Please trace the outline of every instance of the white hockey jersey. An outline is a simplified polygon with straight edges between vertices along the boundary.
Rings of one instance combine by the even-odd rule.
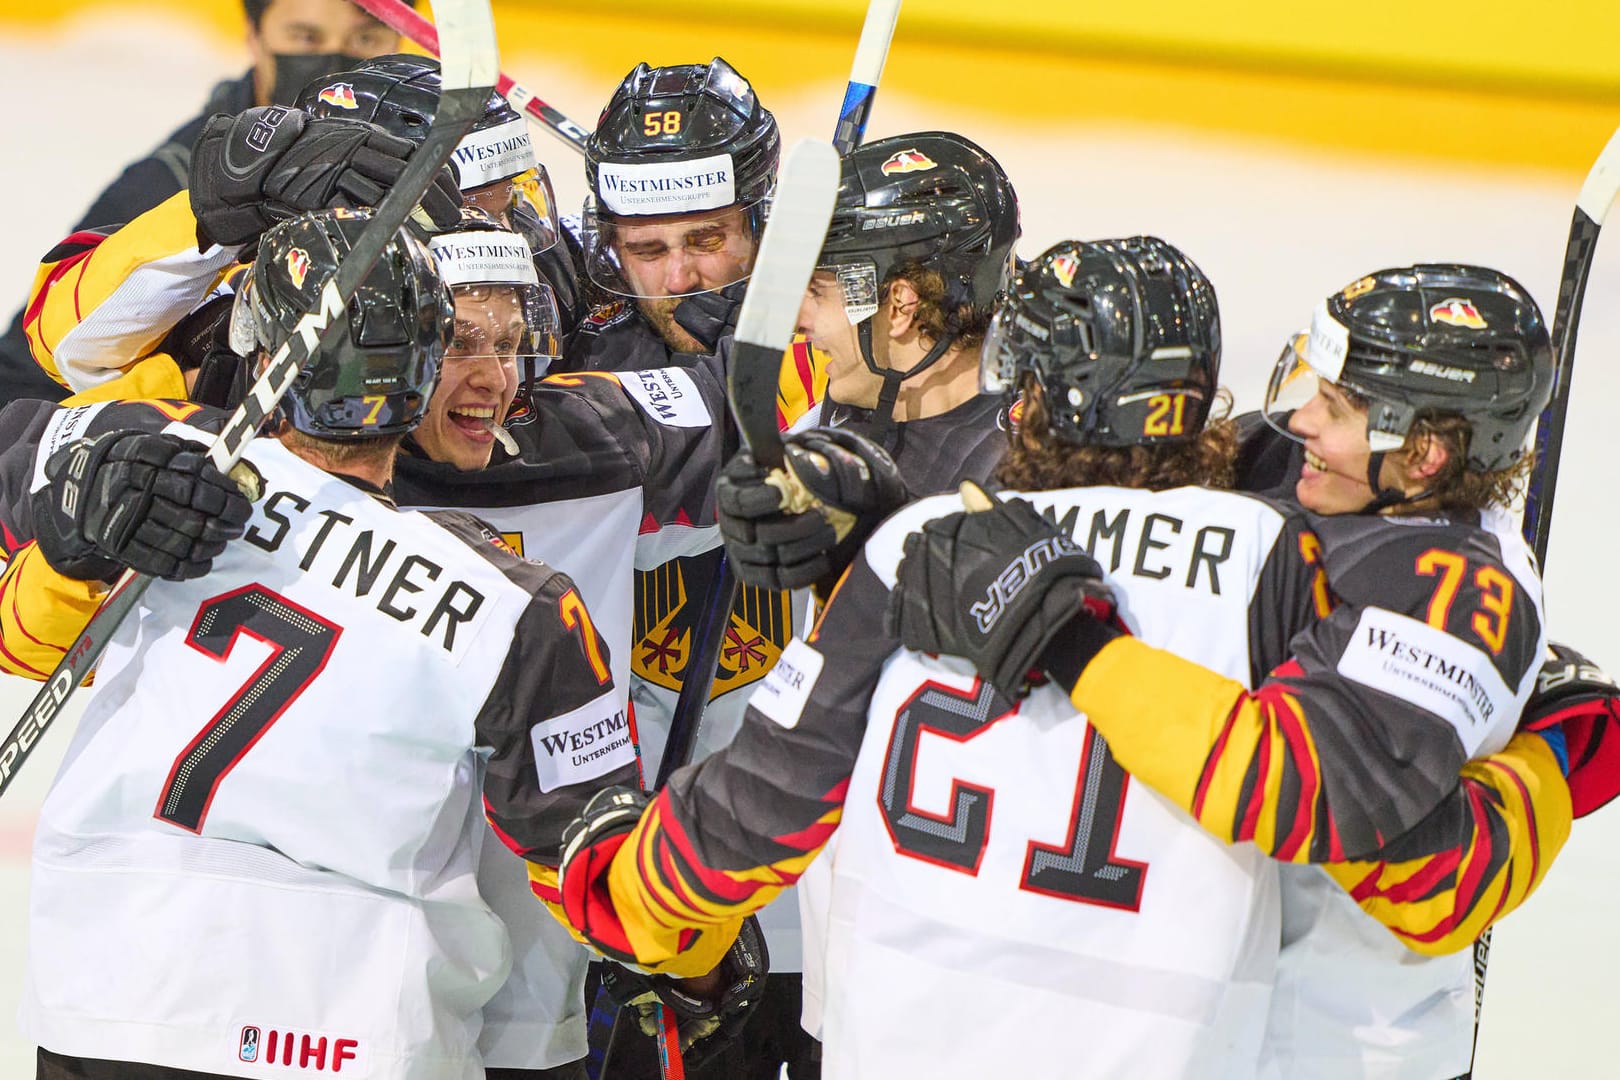
[[[480,1011],[506,975],[512,945],[473,880],[490,815],[511,847],[555,857],[561,829],[598,784],[633,780],[634,754],[623,691],[614,688],[607,649],[571,582],[547,568],[517,560],[468,515],[401,513],[362,489],[304,463],[271,441],[256,442],[247,455],[266,483],[248,531],[196,582],[156,582],[102,657],[97,688],[42,811],[35,852],[24,1032],[39,1044],[68,1055],[151,1062],[227,1075],[261,1076],[267,1064],[362,1077],[477,1078]],[[132,404],[55,412],[40,433],[40,463],[62,440],[101,427],[153,426],[151,406]],[[27,445],[0,458],[7,476],[22,466],[44,482]],[[168,430],[206,439],[206,434],[176,423]]]
[[[959,660],[907,653],[881,628],[904,537],[930,518],[961,508],[956,496],[922,500],[891,518],[867,544],[808,642],[795,642],[755,696],[735,743],[670,783],[632,839],[646,911],[617,909],[626,922],[647,923],[665,902],[720,916],[750,905],[751,894],[794,878],[831,832],[822,1005],[827,1077],[1139,1076],[1253,1076],[1257,1066],[1279,936],[1275,866],[1251,845],[1224,846],[1159,796],[1129,781],[1061,691],[1046,686],[1014,705],[984,684]],[[1037,494],[1110,571],[1126,620],[1143,638],[1191,655],[1246,683],[1286,656],[1286,639],[1312,616],[1311,573],[1297,555],[1301,519],[1259,499],[1188,489],[1160,493],[1096,487]]]

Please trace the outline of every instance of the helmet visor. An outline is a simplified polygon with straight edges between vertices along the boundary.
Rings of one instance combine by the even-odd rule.
[[[764,202],[731,205],[720,209],[640,217],[615,215],[601,210],[594,200],[588,200],[582,220],[587,275],[595,284],[613,294],[634,299],[674,298],[720,289],[750,276],[757,248],[758,234],[767,207]]]
[[[1008,306],[1003,305],[993,316],[981,350],[980,365],[980,390],[987,394],[1005,394],[1014,391],[1018,385],[1018,366],[1019,356],[1014,336],[1010,331],[1011,319]]]
[[[1402,447],[1411,411],[1397,408],[1372,408],[1377,396],[1345,376],[1345,364],[1349,351],[1349,331],[1344,325],[1332,317],[1324,301],[1314,314],[1310,329],[1294,334],[1283,348],[1269,380],[1261,414],[1268,425],[1292,441],[1303,443],[1304,439],[1289,429],[1289,417],[1316,397],[1325,383],[1338,389],[1355,407],[1368,413],[1367,438],[1372,452],[1388,452]]]
[[[540,377],[560,353],[560,321],[553,293],[545,283],[471,283],[452,288],[455,314],[454,335],[445,357],[445,365],[493,361],[503,367],[513,367],[521,381]]]

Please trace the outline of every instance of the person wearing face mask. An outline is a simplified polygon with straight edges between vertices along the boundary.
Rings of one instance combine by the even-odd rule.
[[[400,37],[347,0],[242,0],[246,25],[245,41],[252,66],[238,78],[221,81],[211,91],[200,112],[165,138],[150,154],[128,165],[96,198],[73,227],[71,233],[126,224],[186,187],[192,149],[208,117],[219,113],[236,114],[253,106],[290,105],[305,84],[325,73],[343,70],[366,58],[397,50]],[[0,404],[25,396],[61,400],[64,390],[43,374],[32,360],[23,328],[23,311],[17,311],[0,342]]]

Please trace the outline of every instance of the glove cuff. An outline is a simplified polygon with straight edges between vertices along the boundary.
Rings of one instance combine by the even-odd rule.
[[[1110,623],[1103,622],[1089,614],[1083,612],[1063,626],[1047,645],[1040,655],[1038,665],[1067,695],[1071,695],[1086,667],[1106,645],[1122,635],[1120,629]]]

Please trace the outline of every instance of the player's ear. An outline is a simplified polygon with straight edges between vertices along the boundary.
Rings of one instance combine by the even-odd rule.
[[[920,297],[911,282],[904,278],[899,278],[890,284],[886,299],[890,339],[900,339],[913,330]]]
[[[1424,432],[1415,436],[1406,447],[1405,464],[1409,477],[1424,486],[1444,469],[1450,459],[1450,451],[1444,440],[1432,432]]]

